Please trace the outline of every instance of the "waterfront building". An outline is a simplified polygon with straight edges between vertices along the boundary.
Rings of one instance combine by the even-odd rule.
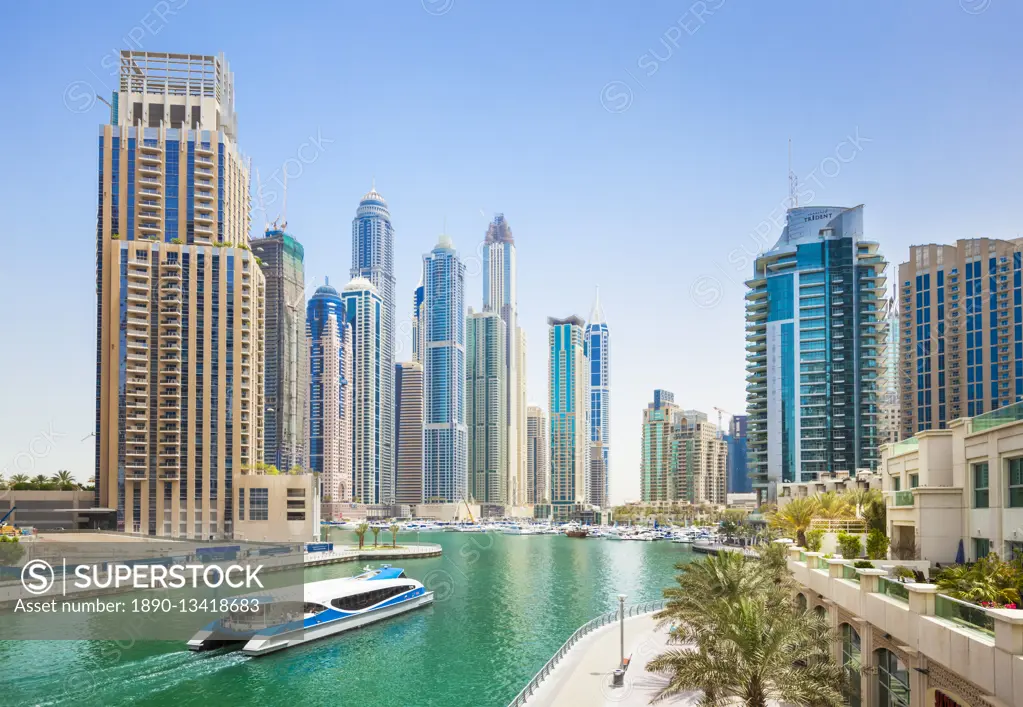
[[[668,492],[670,500],[679,500],[694,504],[726,505],[728,465],[728,448],[716,425],[708,421],[705,413],[686,409],[671,431]]]
[[[598,290],[590,317],[585,329],[584,337],[589,373],[589,407],[588,432],[590,445],[588,462],[589,492],[587,503],[600,507],[608,507],[609,477],[609,457],[610,387],[609,364],[610,359],[609,330],[600,303]]]
[[[422,326],[423,319],[424,291],[424,287],[421,279],[414,292],[413,303],[412,328],[412,360],[417,362],[422,363],[423,359],[423,334],[424,330]]]
[[[424,408],[423,365],[416,361],[396,363],[395,380],[396,401],[395,418],[395,504],[417,505],[423,503],[423,430]]]
[[[238,149],[233,77],[223,56],[121,51],[119,91],[114,95],[109,124],[100,127],[97,232],[97,318],[95,492],[96,506],[116,509],[116,528],[151,535],[194,538],[231,537],[237,520],[234,489],[240,476],[262,463],[264,402],[264,277],[249,249],[249,172]]]
[[[887,342],[884,359],[883,374],[884,378],[882,396],[879,406],[879,431],[878,440],[879,444],[892,443],[897,442],[901,437],[901,403],[899,393],[900,348],[899,338],[900,334],[898,303],[897,297],[886,299]]]
[[[525,332],[521,327],[517,327],[515,334],[517,338],[516,353],[518,357],[516,386],[514,391],[518,398],[517,403],[517,409],[519,413],[519,423],[517,428],[520,468],[525,477],[520,479],[517,484],[519,491],[517,500],[519,506],[530,504],[528,463],[526,457],[528,440],[527,429],[528,421],[526,420],[528,404],[526,355],[527,349],[527,341]]]
[[[783,507],[793,499],[798,498],[810,498],[821,494],[833,492],[841,495],[849,491],[874,489],[879,491],[883,489],[882,474],[878,471],[861,470],[853,476],[846,472],[837,472],[833,474],[822,474],[815,480],[803,482],[797,482],[779,485],[777,504],[779,509]]]
[[[470,498],[481,505],[503,506],[509,503],[508,443],[507,438],[510,431],[505,419],[508,409],[505,398],[509,391],[506,382],[508,368],[505,364],[506,344],[505,340],[506,326],[499,314],[493,311],[477,313],[470,309],[466,322],[466,423],[468,434],[468,475]]]
[[[748,453],[754,488],[764,500],[775,500],[777,484],[809,480],[823,473],[878,467],[878,408],[887,325],[883,316],[886,263],[876,244],[863,238],[863,207],[804,207],[788,209],[787,223],[776,245],[755,260],[753,278],[746,282],[747,406],[749,417]]]
[[[320,474],[321,493],[325,516],[332,520],[340,515],[342,504],[350,504],[353,498],[353,397],[351,384],[353,367],[352,328],[347,319],[345,306],[340,295],[329,283],[317,289],[307,306],[306,331],[310,375],[308,423],[309,469]]]
[[[542,407],[530,405],[527,409],[527,474],[526,505],[549,504],[548,487],[548,482],[550,471],[548,460],[547,425],[547,418]]]
[[[394,260],[394,232],[386,201],[375,189],[375,184],[360,202],[352,227],[352,262],[351,275],[353,279],[364,278],[372,284],[381,303],[379,318],[379,367],[376,376],[379,393],[379,411],[376,432],[379,436],[377,455],[379,468],[373,475],[378,481],[378,489],[374,495],[379,503],[390,504],[394,499],[394,401],[395,343],[395,320],[396,314]]]
[[[550,464],[551,468],[550,499],[553,519],[562,521],[577,517],[583,512],[588,496],[589,431],[587,426],[588,384],[588,370],[584,349],[584,321],[575,315],[564,318],[548,317],[549,335],[549,358]]]
[[[387,408],[383,399],[384,387],[381,381],[384,375],[383,302],[375,286],[365,277],[356,277],[347,284],[341,294],[351,338],[352,365],[350,382],[353,414],[352,453],[353,475],[353,502],[367,504],[389,503],[385,498],[385,469],[393,467],[393,458],[386,459],[383,448],[383,420],[393,416],[393,411]]]
[[[654,400],[643,412],[640,481],[642,503],[674,500],[671,482],[671,439],[673,431],[682,419],[682,410],[674,403],[674,395],[669,391],[658,389],[654,391]]]
[[[309,412],[309,357],[306,345],[304,258],[303,246],[292,236],[277,228],[266,230],[264,237],[252,241],[251,247],[265,279],[265,377],[264,460],[283,471],[306,466],[306,437],[304,433]]]
[[[831,648],[833,658],[844,670],[847,678],[845,698],[847,704],[899,707],[1006,707],[1023,703],[1023,641],[1019,640],[1023,610],[987,608],[947,596],[930,583],[898,582],[888,575],[888,569],[855,568],[841,559],[829,559],[791,546],[787,565],[796,583],[796,605],[823,615],[834,629]]]
[[[944,430],[930,430],[882,448],[882,478],[887,507],[888,533],[892,543],[892,557],[898,559],[923,559],[944,564],[954,562],[959,554],[971,563],[993,552],[1006,559],[1023,556],[1023,537],[1019,530],[1023,525],[1023,403],[1015,403],[971,418],[960,418],[949,423]]]
[[[319,540],[321,497],[315,475],[307,472],[292,474],[248,474],[237,477],[237,498],[238,520],[234,539],[262,542],[291,543],[303,543]]]
[[[954,419],[979,415],[1023,399],[1023,255],[1019,252],[1023,239],[1005,240],[981,238],[957,240],[956,245],[930,244],[910,247],[910,259],[899,266],[898,291],[901,334],[899,389],[901,406],[901,438],[907,438],[920,431],[944,428]]]
[[[752,491],[752,481],[749,476],[747,461],[747,435],[748,415],[733,415],[730,421],[728,433],[724,437],[728,450],[728,493],[748,493]]]
[[[518,368],[523,357],[518,350],[521,341],[517,318],[517,263],[516,248],[511,228],[503,214],[496,214],[487,231],[482,252],[483,312],[497,312],[504,324],[504,384],[505,424],[508,428],[504,440],[507,469],[507,503],[521,506],[524,502],[526,481],[525,472],[524,444],[525,410],[522,402],[525,395],[525,371]]]
[[[424,296],[423,317],[424,383],[424,503],[461,503],[468,497],[467,466],[467,442],[465,386],[466,369],[465,356],[465,309],[464,296],[465,266],[458,256],[449,236],[441,235],[434,249],[423,257]]]

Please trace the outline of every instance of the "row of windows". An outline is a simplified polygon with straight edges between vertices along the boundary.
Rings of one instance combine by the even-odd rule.
[[[1007,508],[1023,508],[1023,457],[1008,460]],[[985,462],[972,464],[973,476],[974,508],[988,508],[990,503],[990,483],[989,464]]]

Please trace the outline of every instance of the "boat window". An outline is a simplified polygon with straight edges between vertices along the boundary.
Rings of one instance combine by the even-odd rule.
[[[332,600],[331,604],[334,608],[345,611],[357,611],[368,608],[395,596],[411,591],[416,587],[412,585],[399,585],[343,597]]]

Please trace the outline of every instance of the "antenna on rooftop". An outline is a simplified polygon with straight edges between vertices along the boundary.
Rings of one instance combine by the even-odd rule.
[[[798,179],[792,168],[792,141],[789,137],[788,146],[788,166],[789,200],[789,208],[793,209],[798,207]]]

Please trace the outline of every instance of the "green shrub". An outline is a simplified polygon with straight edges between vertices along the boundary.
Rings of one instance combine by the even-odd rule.
[[[903,566],[896,566],[891,571],[892,576],[900,580],[916,580],[916,572],[910,568]]]
[[[825,532],[822,528],[807,530],[805,534],[806,540],[806,546],[809,551],[816,552],[820,552]]]
[[[11,566],[15,565],[25,552],[25,549],[21,545],[17,537],[11,537],[4,535],[0,537],[0,565],[6,565]]]
[[[860,569],[868,569],[873,568],[873,563],[867,560],[858,560],[853,563],[853,567]]]
[[[843,531],[839,531],[837,538],[839,551],[844,559],[858,559],[863,553],[863,544],[860,536]]]
[[[867,537],[866,548],[868,557],[875,560],[886,559],[891,541],[883,531],[876,529],[871,529]]]

